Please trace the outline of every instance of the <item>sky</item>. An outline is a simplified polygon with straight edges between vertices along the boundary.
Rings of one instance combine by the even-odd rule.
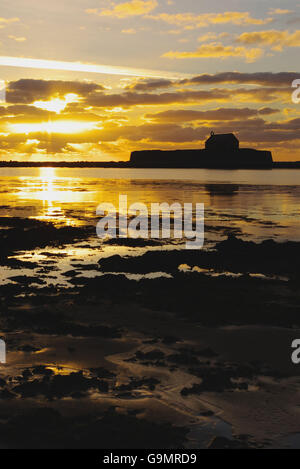
[[[292,81],[300,79],[299,60],[300,36],[300,0],[223,0],[184,0],[53,0],[46,2],[35,0],[1,0],[0,25],[0,77],[6,88],[5,99],[0,87],[0,159],[5,160],[40,161],[128,160],[131,151],[143,149],[167,149],[202,148],[212,129],[217,133],[233,132],[238,136],[241,146],[272,150],[274,160],[300,161],[300,104],[292,101]]]

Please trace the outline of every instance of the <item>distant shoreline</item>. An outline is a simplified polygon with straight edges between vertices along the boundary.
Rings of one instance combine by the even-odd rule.
[[[57,162],[52,161],[46,162],[29,162],[7,161],[0,161],[0,167],[25,168],[46,167],[69,168],[122,168],[151,169],[155,169],[155,168],[136,166],[129,162],[91,162],[93,161],[83,162],[80,161],[76,162],[65,162],[67,161]],[[273,162],[273,169],[300,169],[300,161],[295,162]],[[193,168],[189,166],[185,167],[160,167],[156,169],[240,169],[238,168],[205,168],[197,167]],[[257,169],[255,168],[248,168],[251,169]]]

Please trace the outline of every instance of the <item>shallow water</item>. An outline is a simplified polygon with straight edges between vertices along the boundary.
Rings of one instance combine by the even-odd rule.
[[[161,170],[81,168],[72,169],[50,168],[2,168],[0,174],[0,216],[32,218],[51,222],[58,226],[78,226],[91,225],[96,227],[97,220],[96,211],[97,205],[104,202],[113,203],[118,211],[119,195],[128,195],[128,205],[135,202],[145,203],[150,211],[150,204],[156,202],[179,203],[205,203],[205,249],[232,233],[247,239],[260,240],[271,238],[282,241],[289,240],[300,240],[300,228],[299,205],[300,195],[299,172],[290,170],[256,171],[187,170],[165,169]],[[107,245],[97,238],[96,234],[85,241],[74,243],[70,238],[70,244],[62,247],[45,249],[36,249],[33,253],[21,252],[14,256],[19,260],[37,262],[40,266],[35,269],[22,269],[21,274],[30,277],[36,277],[43,281],[42,285],[59,285],[63,287],[70,287],[68,275],[63,274],[76,270],[79,276],[81,268],[73,263],[96,265],[100,258],[118,254],[123,256],[142,254],[150,249],[161,249],[161,245],[132,247],[124,245]],[[2,266],[0,273],[0,284],[11,283],[10,278],[20,274],[20,270]],[[185,245],[179,240],[163,240],[164,249],[181,249]],[[47,267],[51,260],[53,268],[39,275],[39,267]],[[85,277],[95,276],[98,272],[91,270],[83,272]],[[131,279],[138,280],[141,276],[131,275]],[[165,273],[152,272],[155,277]]]
[[[156,202],[205,203],[206,240],[218,238],[218,230],[210,229],[216,227],[241,230],[243,234],[257,240],[272,238],[280,240],[300,240],[300,223],[299,212],[300,190],[300,172],[293,170],[276,170],[246,171],[190,169],[154,169],[50,168],[0,168],[0,216],[31,217],[55,222],[60,225],[82,225],[95,223],[97,205],[104,202],[112,203],[118,208],[120,194],[128,196],[128,203],[141,202],[148,205]]]

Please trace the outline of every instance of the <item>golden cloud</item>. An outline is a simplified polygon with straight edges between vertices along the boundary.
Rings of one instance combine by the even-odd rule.
[[[188,110],[170,110],[152,114],[146,114],[144,118],[157,122],[167,122],[172,123],[199,121],[231,121],[245,119],[262,115],[270,115],[279,112],[279,109],[265,108],[260,109],[238,108],[220,108],[206,111]]]
[[[8,83],[9,98],[14,104],[0,107],[0,142],[1,154],[9,157],[9,152],[13,152],[20,157],[24,154],[54,154],[72,158],[76,154],[86,158],[91,150],[93,158],[96,153],[102,158],[103,151],[115,159],[128,158],[130,151],[141,148],[199,148],[203,139],[207,136],[212,128],[221,133],[236,131],[243,143],[248,142],[256,146],[265,145],[269,148],[285,149],[286,142],[297,150],[299,143],[300,118],[296,111],[285,113],[281,106],[283,102],[290,102],[292,72],[284,72],[276,74],[262,72],[250,73],[229,72],[212,75],[202,75],[184,80],[139,80],[129,84],[127,89],[119,93],[109,91],[97,83],[71,81],[37,80],[19,80]],[[37,106],[36,99],[45,100],[48,107],[54,94],[62,99],[70,92],[77,92],[81,99],[71,102],[58,114]],[[212,88],[213,83],[226,83],[237,85],[220,88]],[[155,91],[169,87],[175,87],[174,92]],[[126,116],[120,114],[118,108],[129,108]],[[191,84],[193,87],[205,85],[210,87],[202,89],[190,89]],[[274,102],[280,102],[277,110]],[[240,86],[253,84],[261,86]],[[266,103],[273,103],[267,108]],[[220,103],[216,108],[215,102]]]
[[[182,51],[184,52],[176,51],[171,51],[164,54],[161,56],[171,59],[177,59],[200,58],[219,58],[223,59],[231,57],[243,57],[249,63],[251,63],[262,57],[263,53],[263,50],[259,48],[254,48],[248,49],[244,47],[225,46],[220,43],[213,43],[209,44],[204,44],[202,45],[194,51]]]
[[[258,19],[251,17],[250,12],[241,12],[230,11],[222,13],[210,13],[198,15],[191,13],[185,13],[171,14],[163,13],[156,15],[148,15],[149,19],[158,20],[187,29],[192,29],[204,27],[213,24],[228,24],[243,25],[247,24],[256,25],[264,25],[273,21],[272,18]]]
[[[106,16],[120,18],[125,18],[135,16],[140,16],[148,14],[156,8],[158,4],[157,0],[132,0],[127,2],[119,4],[112,2],[112,9],[101,9],[103,10],[95,9],[87,9],[86,12],[91,14],[95,14],[98,16]]]
[[[13,35],[9,35],[8,38],[13,40],[17,42],[24,42],[28,39],[25,37],[18,37]]]
[[[114,144],[121,140],[126,140],[129,142],[139,142],[144,141],[153,142],[153,144],[163,142],[167,144],[178,143],[189,144],[192,142],[197,142],[205,138],[208,134],[212,124],[203,122],[200,126],[184,126],[173,123],[148,123],[140,125],[127,125],[121,126],[111,123],[105,124],[100,128],[96,128],[80,132],[53,132],[51,138],[44,132],[38,131],[37,127],[32,126],[32,131],[24,133],[12,133],[5,135],[0,135],[0,144],[3,149],[13,148],[17,145],[23,144],[29,141],[38,141],[38,148],[50,152],[54,152],[61,151],[69,145],[96,144],[107,142]],[[216,130],[221,133],[226,133],[235,130],[242,141],[267,143],[300,141],[299,133],[300,119],[293,119],[285,121],[273,122],[268,122],[261,118],[245,118],[238,121],[215,121],[213,125]]]
[[[121,32],[124,34],[130,34],[128,35],[136,34],[137,31],[135,30],[137,29],[131,28],[127,29],[123,29]]]
[[[285,47],[300,47],[300,29],[290,34],[288,31],[272,30],[267,30],[265,31],[249,32],[241,34],[237,39],[237,42],[244,44],[251,45],[257,44],[271,46],[273,50],[281,51]]]
[[[292,10],[276,8],[272,8],[271,10],[270,8],[270,14],[273,15],[282,15],[294,13],[293,12]]]
[[[17,17],[10,18],[6,18],[0,17],[0,26],[2,26],[12,23],[18,22],[21,20]]]

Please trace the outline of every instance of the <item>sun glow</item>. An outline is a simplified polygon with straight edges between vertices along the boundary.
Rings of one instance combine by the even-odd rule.
[[[32,104],[37,108],[48,111],[57,113],[58,114],[65,109],[68,104],[70,103],[79,102],[80,100],[79,96],[78,95],[73,93],[70,93],[65,95],[63,99],[61,98],[53,98],[47,101],[36,101]]]
[[[22,134],[47,133],[48,134],[65,134],[80,133],[94,129],[97,123],[89,122],[66,120],[58,120],[56,121],[52,121],[36,123],[25,123],[11,124],[10,129],[13,133]]]
[[[54,203],[58,198],[57,190],[55,188],[55,183],[56,177],[55,168],[47,167],[49,168],[40,168],[40,175],[41,187],[40,198],[43,202],[44,208],[45,213],[43,217],[38,218],[46,221],[54,219],[58,216],[62,216],[62,210],[60,206]],[[66,224],[69,224],[66,218]]]

